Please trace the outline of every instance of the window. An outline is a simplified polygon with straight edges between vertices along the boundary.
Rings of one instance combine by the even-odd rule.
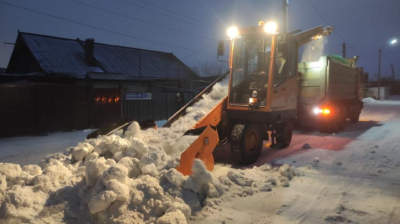
[[[287,48],[286,52],[280,52],[280,49],[277,49],[276,52],[275,60],[274,79],[274,86],[277,86],[285,82],[287,78],[288,66],[287,53],[288,49]],[[281,43],[283,40],[283,36],[279,36],[278,38],[277,36],[277,43]]]
[[[295,41],[293,40],[290,41],[289,52],[289,61],[290,65],[289,66],[289,70],[288,77],[291,78],[295,76],[296,76],[297,70],[297,63],[298,65],[297,58],[298,53],[297,49],[297,45]]]

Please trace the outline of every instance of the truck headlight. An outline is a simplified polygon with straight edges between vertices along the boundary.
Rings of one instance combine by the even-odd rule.
[[[258,96],[258,91],[254,90],[252,92],[252,97],[255,98]]]

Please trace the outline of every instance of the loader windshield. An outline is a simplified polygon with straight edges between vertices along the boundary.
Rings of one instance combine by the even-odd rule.
[[[272,39],[271,35],[263,34],[248,34],[250,35],[236,37],[234,41],[231,81],[230,102],[231,104],[242,105],[248,105],[251,92],[256,89],[259,91],[259,98],[261,98],[261,106],[265,106],[266,101],[266,90],[268,79],[268,74],[271,51],[271,43]]]

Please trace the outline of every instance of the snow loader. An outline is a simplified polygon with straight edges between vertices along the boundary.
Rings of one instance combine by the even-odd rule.
[[[352,122],[357,122],[362,106],[361,96],[362,88],[360,79],[363,71],[355,67],[355,61],[350,66],[336,57],[323,57],[317,62],[298,63],[298,50],[304,44],[328,35],[334,30],[330,27],[317,27],[304,32],[278,33],[274,30],[275,25],[260,23],[259,26],[250,27],[241,29],[229,28],[230,40],[229,71],[217,79],[171,117],[163,127],[169,127],[187,113],[187,109],[202,99],[203,95],[211,92],[215,84],[229,77],[228,94],[207,114],[183,135],[195,135],[199,137],[181,154],[180,165],[175,168],[185,175],[190,175],[194,159],[201,159],[205,164],[208,170],[213,170],[214,164],[213,151],[219,145],[230,143],[231,153],[235,160],[242,164],[250,164],[255,162],[260,155],[264,140],[271,140],[271,147],[280,148],[286,148],[291,143],[293,128],[293,122],[300,120],[309,123],[316,121],[321,132],[330,132],[339,127],[343,120],[349,118]],[[100,133],[107,135],[111,134],[120,129],[126,130],[132,121],[122,121],[119,127],[114,126]],[[153,120],[139,122],[142,129],[151,128],[156,128]],[[218,56],[222,55],[222,46],[218,46]],[[346,84],[349,88],[338,88]],[[98,136],[94,133],[91,137]]]
[[[169,127],[173,123],[186,114],[186,109],[202,99],[203,95],[209,93],[216,83],[229,76],[228,95],[224,98],[207,114],[183,135],[195,135],[199,137],[181,154],[180,165],[175,168],[185,175],[190,175],[194,159],[201,159],[205,164],[208,170],[213,170],[214,164],[213,151],[220,144],[230,143],[231,153],[235,160],[242,164],[250,164],[255,162],[260,155],[264,140],[271,140],[271,147],[282,148],[289,146],[292,138],[293,128],[292,124],[297,114],[297,100],[299,83],[298,62],[298,48],[306,43],[330,34],[334,28],[328,27],[324,28],[318,27],[303,32],[299,31],[278,33],[274,24],[261,22],[258,26],[242,28],[230,28],[228,32],[230,39],[229,71],[217,79],[171,117],[163,127]],[[125,130],[132,121],[123,123],[118,127],[113,127],[100,131],[104,135],[109,135],[120,129]],[[218,46],[220,57],[222,46]],[[95,133],[89,137],[96,137]]]
[[[219,144],[230,142],[232,156],[241,164],[250,164],[255,162],[260,155],[264,140],[271,140],[271,147],[284,148],[291,143],[293,128],[292,123],[297,115],[297,100],[299,83],[298,62],[298,48],[304,44],[330,34],[334,28],[328,27],[324,28],[319,27],[303,32],[298,31],[290,33],[277,33],[273,24],[260,22],[259,26],[249,27],[240,29],[231,28],[227,31],[231,38],[230,44],[229,67],[229,88],[228,95],[222,100],[190,130],[184,135],[200,135],[181,155],[180,165],[176,169],[185,175],[190,175],[194,159],[201,159],[205,164],[208,170],[212,170],[214,166],[213,151]],[[199,100],[203,94],[209,92],[215,83],[225,78],[226,74],[218,79],[168,120],[164,127],[168,127],[175,121],[185,114],[185,110]]]

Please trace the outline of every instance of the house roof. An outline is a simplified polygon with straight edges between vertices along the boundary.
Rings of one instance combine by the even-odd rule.
[[[94,58],[98,61],[97,66],[89,66],[85,59],[85,41],[77,39],[76,40],[36,34],[20,32],[18,36],[27,46],[43,70],[47,75],[61,75],[80,79],[85,78],[87,73],[117,73],[122,74],[124,80],[140,80],[145,79],[149,80],[156,79],[198,79],[198,76],[187,66],[171,53],[155,51],[119,46],[97,43],[94,46]]]

